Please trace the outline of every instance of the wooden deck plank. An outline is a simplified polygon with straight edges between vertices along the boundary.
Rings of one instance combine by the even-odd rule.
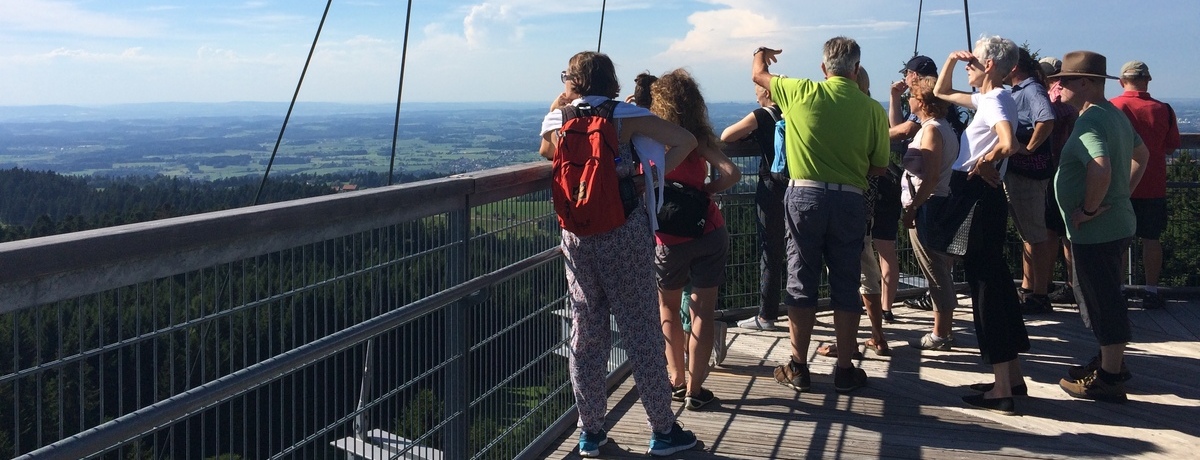
[[[1028,318],[1027,325],[1034,347],[1021,360],[1032,397],[1017,399],[1018,416],[1007,416],[965,408],[959,398],[972,392],[965,386],[990,379],[990,369],[979,360],[968,304],[955,311],[955,349],[948,352],[921,351],[908,345],[931,327],[931,313],[896,307],[897,323],[884,326],[893,352],[890,357],[877,357],[870,350],[857,364],[869,373],[869,386],[845,396],[832,390],[833,359],[815,355],[817,345],[832,341],[832,321],[828,314],[819,315],[808,358],[813,377],[812,392],[798,393],[773,381],[772,369],[790,355],[786,328],[775,332],[753,332],[731,327],[729,353],[723,366],[713,370],[705,384],[720,400],[704,411],[685,411],[676,403],[680,423],[696,433],[702,445],[680,454],[679,458],[1042,458],[1191,458],[1200,444],[1200,388],[1192,383],[1200,371],[1200,344],[1194,339],[1200,316],[1195,314],[1197,303],[1171,302],[1166,310],[1140,314],[1126,358],[1135,378],[1126,384],[1131,402],[1122,405],[1072,399],[1057,386],[1069,366],[1086,362],[1096,351],[1096,340],[1079,318],[1077,310],[1059,308],[1052,314]],[[603,458],[643,458],[650,433],[631,378],[613,392],[608,420],[610,443],[601,449]],[[576,458],[577,432],[571,431],[543,455],[548,458]],[[868,337],[864,316],[859,340]]]

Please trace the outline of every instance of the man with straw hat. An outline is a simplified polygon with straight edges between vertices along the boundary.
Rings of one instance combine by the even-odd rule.
[[[1142,176],[1149,153],[1127,117],[1103,96],[1105,79],[1116,79],[1106,74],[1106,57],[1089,51],[1075,51],[1064,55],[1059,75],[1063,101],[1078,109],[1080,115],[1070,136],[1063,149],[1054,183],[1060,213],[1064,219],[1074,261],[1074,290],[1085,325],[1092,330],[1100,345],[1100,355],[1088,365],[1071,368],[1059,385],[1073,397],[1114,402],[1127,401],[1124,383],[1129,375],[1123,364],[1124,348],[1131,338],[1126,302],[1121,293],[1122,255],[1135,233],[1136,221],[1129,198]]]

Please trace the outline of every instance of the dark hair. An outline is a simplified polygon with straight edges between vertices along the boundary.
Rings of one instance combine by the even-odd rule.
[[[652,106],[652,96],[651,85],[659,78],[647,72],[643,72],[635,77],[635,87],[633,95],[633,103],[638,106],[648,108]]]
[[[1046,77],[1042,71],[1040,63],[1035,59],[1031,55],[1025,48],[1019,48],[1019,54],[1016,68],[1027,77],[1031,77],[1044,87],[1046,84]]]
[[[701,145],[720,147],[720,142],[714,133],[708,114],[707,107],[698,85],[685,69],[677,69],[665,74],[652,84],[652,102],[651,111],[662,119],[676,124],[686,129],[695,136]]]
[[[614,64],[607,55],[594,52],[586,51],[575,54],[570,60],[567,71],[573,82],[575,90],[578,94],[586,96],[595,95],[616,98],[620,92],[620,86],[616,76]]]

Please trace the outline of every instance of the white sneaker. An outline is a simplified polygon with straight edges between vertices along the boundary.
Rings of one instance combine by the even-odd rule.
[[[773,331],[776,329],[773,321],[767,320],[763,320],[756,315],[738,322],[737,327],[762,331]]]
[[[720,321],[714,321],[714,335],[713,348],[710,360],[710,367],[719,366],[726,357],[728,345],[726,341],[727,335],[727,323]]]

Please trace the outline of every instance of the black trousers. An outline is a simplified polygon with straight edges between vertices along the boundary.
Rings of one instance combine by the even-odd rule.
[[[974,323],[983,362],[990,364],[1003,363],[1017,358],[1018,354],[1030,350],[1030,344],[1021,311],[1020,301],[1003,250],[1006,239],[1007,215],[1007,200],[1002,188],[992,187],[977,177],[967,180],[965,173],[956,173],[952,178],[952,194],[957,193],[978,196],[977,206],[971,224],[966,253],[963,257],[965,275],[970,288]]]
[[[760,254],[760,317],[772,320],[778,317],[785,270],[786,247],[785,242],[786,233],[785,212],[783,201],[788,184],[786,180],[781,181],[768,176],[760,175],[755,197],[757,208],[757,229]]]

